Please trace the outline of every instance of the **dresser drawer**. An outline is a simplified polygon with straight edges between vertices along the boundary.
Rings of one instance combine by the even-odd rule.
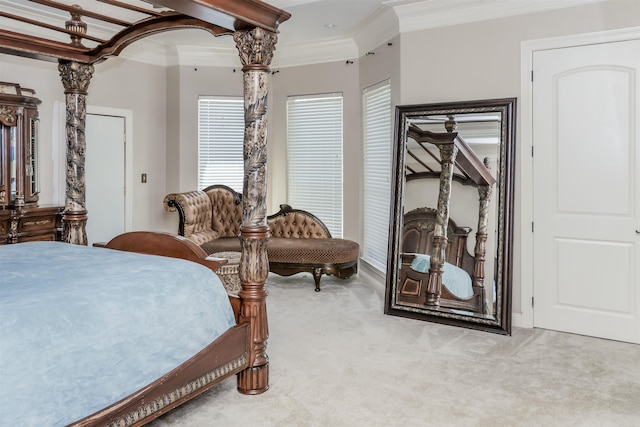
[[[19,224],[18,229],[18,233],[24,233],[37,231],[44,230],[48,230],[52,229],[56,227],[56,215],[47,215],[45,216],[40,216],[26,217],[22,218]]]
[[[8,234],[8,233],[10,229],[10,219],[8,218],[4,218],[0,219],[0,236],[4,236],[4,235]]]
[[[56,240],[60,240],[62,235],[62,214],[63,208],[60,206],[48,206],[44,207],[28,207],[12,209],[5,212],[0,212],[0,239],[4,239],[8,243],[14,243],[30,241],[43,240],[51,241]],[[7,231],[2,231],[3,227]]]

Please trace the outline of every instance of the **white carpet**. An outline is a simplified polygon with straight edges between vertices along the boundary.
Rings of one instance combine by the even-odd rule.
[[[284,277],[270,275],[268,279],[270,336],[267,349],[270,360],[270,390],[259,396],[244,396],[235,391],[236,379],[232,378],[153,423],[154,427],[173,426],[396,426],[640,426],[640,346],[538,329],[515,329],[510,337],[391,316],[383,315],[384,289],[353,278],[346,281],[324,276],[321,283],[322,291],[316,294],[310,274]]]

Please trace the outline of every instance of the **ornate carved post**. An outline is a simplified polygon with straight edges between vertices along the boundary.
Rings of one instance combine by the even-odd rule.
[[[453,173],[453,167],[458,149],[453,143],[438,144],[441,157],[440,189],[438,199],[432,250],[430,261],[430,269],[429,280],[426,292],[426,305],[433,306],[438,306],[441,293],[442,281],[442,276],[446,257],[447,237],[447,230],[449,218],[449,208],[451,188]]]
[[[265,285],[269,270],[266,247],[269,236],[266,202],[267,120],[266,116],[269,68],[277,40],[277,35],[259,28],[250,31],[234,32],[234,38],[243,66],[245,119],[244,150],[243,216],[241,230],[242,255],[240,260],[239,275],[242,286],[240,293],[242,300],[241,316],[250,320],[252,348],[249,362],[250,368],[238,374],[238,391],[247,394],[258,394],[268,390],[268,370],[269,362],[266,350],[268,335],[266,301],[267,293]]]
[[[488,218],[489,205],[492,193],[492,186],[486,185],[478,186],[479,200],[478,230],[476,234],[476,242],[474,250],[474,273],[472,286],[474,287],[481,288],[482,292],[478,294],[484,295],[484,278],[485,276],[484,267],[486,256],[486,249]]]
[[[61,61],[58,66],[64,89],[66,105],[66,134],[67,148],[66,163],[66,186],[65,209],[63,216],[63,238],[65,242],[83,245],[87,244],[86,228],[87,214],[85,202],[85,155],[86,143],[85,134],[86,112],[86,101],[87,91],[94,69],[93,65],[71,61]]]

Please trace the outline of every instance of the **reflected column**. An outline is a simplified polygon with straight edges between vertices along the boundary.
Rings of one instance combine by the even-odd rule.
[[[476,234],[476,241],[474,251],[474,270],[472,286],[475,288],[474,295],[481,295],[482,299],[482,305],[481,309],[483,314],[486,314],[485,306],[486,306],[484,285],[486,252],[486,247],[488,224],[488,216],[490,201],[492,193],[492,186],[485,185],[478,186],[479,200],[478,230]]]
[[[430,261],[430,270],[429,279],[426,292],[426,299],[425,304],[428,306],[439,306],[442,284],[442,275],[444,271],[444,265],[446,258],[447,236],[447,231],[449,219],[449,210],[453,172],[453,166],[459,149],[452,143],[445,143],[443,144],[438,144],[441,158],[441,167],[439,193],[437,207],[436,218],[436,222],[434,230],[432,251]]]

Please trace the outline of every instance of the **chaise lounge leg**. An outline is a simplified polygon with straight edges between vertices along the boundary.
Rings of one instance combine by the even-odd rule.
[[[313,275],[315,283],[315,290],[316,292],[320,292],[320,281],[322,274],[322,268],[318,267],[315,267],[313,271]]]

